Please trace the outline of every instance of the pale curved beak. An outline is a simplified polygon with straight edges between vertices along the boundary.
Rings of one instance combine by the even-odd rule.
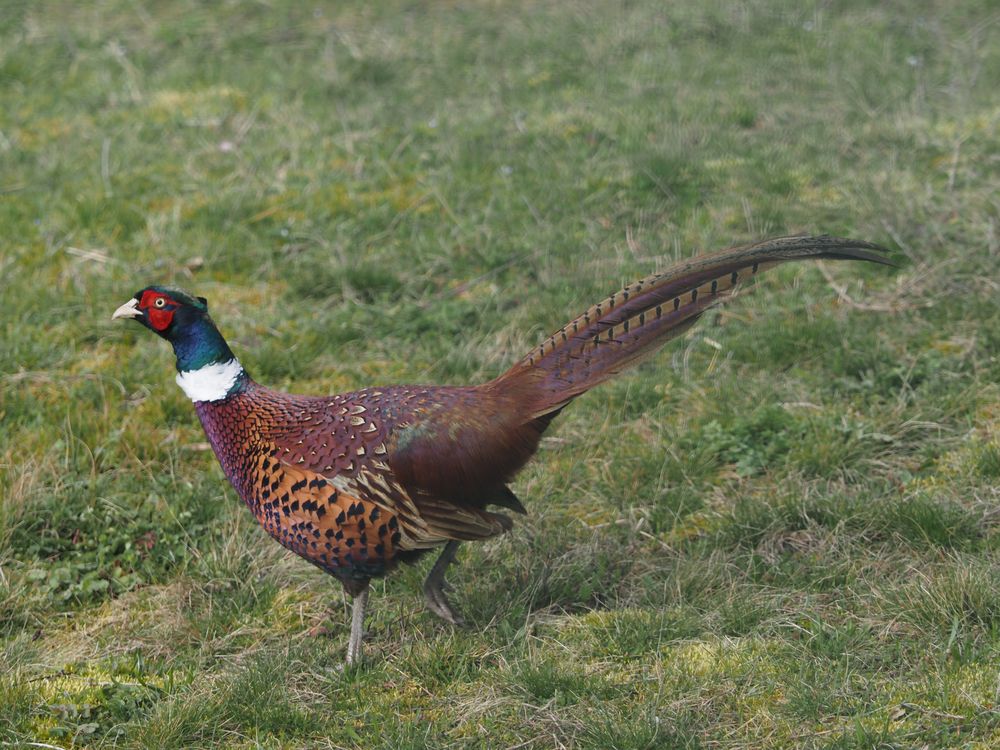
[[[142,312],[137,307],[138,302],[134,297],[118,308],[112,315],[112,320],[120,318],[135,318],[141,316]]]

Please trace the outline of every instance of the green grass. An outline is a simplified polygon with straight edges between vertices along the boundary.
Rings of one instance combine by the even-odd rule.
[[[992,3],[646,2],[381,3],[5,2],[0,18],[0,747],[176,748],[509,747],[618,748],[993,748],[1000,740],[1000,526],[1000,323],[996,186],[1000,181],[1000,46]],[[508,536],[464,548],[451,578],[470,628],[447,628],[424,610],[419,586],[427,562],[375,585],[367,668],[340,672],[349,621],[337,583],[269,542],[225,484],[161,342],[109,313],[147,283],[178,283],[204,295],[240,358],[261,382],[316,395],[387,382],[477,382],[494,376],[590,302],[683,256],[772,234],[800,231],[848,234],[890,246],[901,270],[841,264],[787,266],[633,373],[577,401],[559,420],[515,488],[532,512]],[[305,635],[324,622],[331,638]]]

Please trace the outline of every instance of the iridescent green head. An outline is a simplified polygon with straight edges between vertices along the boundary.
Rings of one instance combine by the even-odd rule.
[[[172,344],[176,357],[176,367],[179,372],[198,370],[207,365],[226,362],[236,359],[209,315],[207,300],[176,288],[154,285],[141,290],[114,312],[112,319],[129,318],[135,320]]]

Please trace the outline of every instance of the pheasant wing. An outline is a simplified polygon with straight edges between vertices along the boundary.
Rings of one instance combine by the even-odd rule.
[[[401,550],[420,549],[436,546],[450,540],[475,540],[497,535],[511,525],[506,517],[482,509],[491,501],[517,509],[521,506],[515,497],[484,468],[489,462],[474,447],[478,430],[461,426],[462,407],[476,411],[475,389],[427,388],[394,388],[381,391],[369,390],[322,399],[301,399],[281,421],[272,425],[273,456],[284,472],[301,473],[325,480],[346,497],[372,504],[398,520]],[[470,471],[467,449],[471,446],[480,460]],[[461,478],[462,487],[447,477]],[[448,396],[455,391],[461,392],[458,398]]]

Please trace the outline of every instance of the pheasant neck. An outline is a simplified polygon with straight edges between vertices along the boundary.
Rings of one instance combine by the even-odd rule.
[[[251,380],[211,320],[206,317],[189,323],[173,334],[172,342],[176,358],[177,383],[193,402],[219,401],[246,389]]]

